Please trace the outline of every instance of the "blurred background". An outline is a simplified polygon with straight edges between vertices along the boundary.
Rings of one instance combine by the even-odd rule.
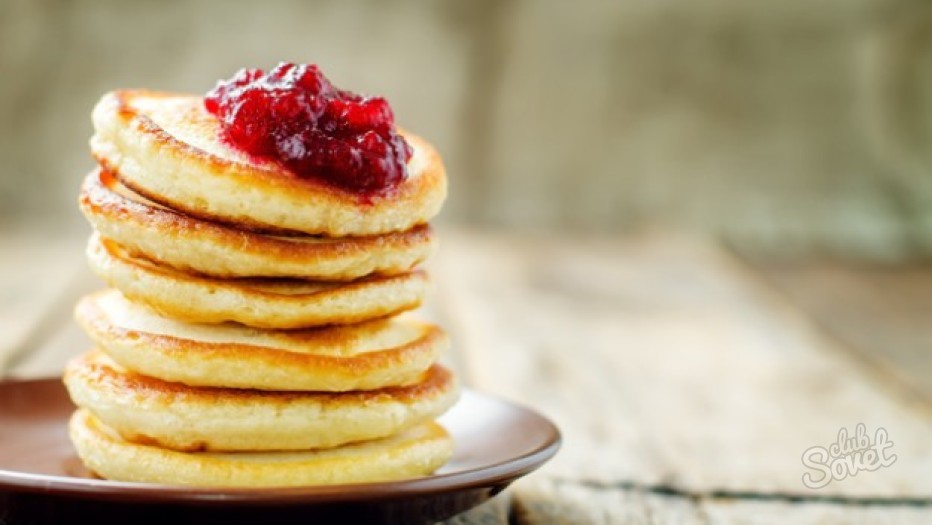
[[[930,255],[932,245],[932,3],[912,0],[846,0],[750,2],[736,0],[606,1],[317,1],[221,2],[0,0],[0,231],[32,228],[52,234],[83,235],[88,230],[74,204],[80,179],[93,166],[88,154],[89,112],[101,93],[121,86],[202,93],[242,66],[269,67],[282,60],[319,63],[337,85],[388,97],[401,124],[433,140],[445,157],[453,186],[441,222],[524,231],[611,233],[659,227],[710,233],[743,251],[774,257],[829,253],[883,262]]]

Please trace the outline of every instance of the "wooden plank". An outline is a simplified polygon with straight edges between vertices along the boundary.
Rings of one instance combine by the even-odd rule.
[[[932,402],[932,360],[929,355],[932,345],[932,325],[928,322],[932,314],[932,265],[868,266],[834,261],[788,264],[778,264],[755,260],[749,262],[794,303],[812,317],[831,335],[856,352],[869,365],[881,373],[891,374],[928,402]]]
[[[892,498],[932,496],[931,419],[926,407],[905,404],[889,394],[888,386],[850,361],[804,317],[755,282],[730,256],[706,243],[658,234],[631,240],[592,240],[491,238],[479,235],[449,234],[437,259],[437,287],[469,379],[481,389],[537,407],[558,422],[568,445],[539,475],[602,484],[632,482],[700,495],[719,493]],[[853,429],[859,422],[873,431],[882,426],[895,443],[896,463],[887,468],[855,476],[816,490],[803,486],[801,455],[810,447],[831,445],[841,428]]]
[[[568,525],[657,524],[699,525],[707,522],[692,498],[675,495],[661,494],[643,490],[608,486],[603,487],[581,484],[563,480],[559,481],[536,478],[520,483],[515,492],[512,514],[514,523],[525,525]]]
[[[799,525],[850,524],[883,523],[906,525],[923,525],[932,522],[932,508],[924,505],[900,504],[885,505],[840,502],[836,501],[811,501],[763,500],[747,499],[733,500],[714,499],[702,501],[699,506],[701,512],[706,516],[708,523],[727,525],[749,524],[790,523]]]
[[[12,360],[35,349],[43,343],[48,334],[70,317],[69,298],[75,294],[75,287],[86,267],[83,251],[83,240],[76,238],[53,239],[40,235],[8,234],[0,235],[0,332],[0,379],[4,376]]]
[[[534,406],[556,418],[564,433],[566,446],[554,462],[483,506],[448,521],[455,524],[634,523],[756,523],[762,519],[799,523],[851,523],[884,520],[900,523],[932,522],[929,482],[929,417],[924,405],[908,405],[889,393],[884,375],[867,374],[797,312],[767,290],[730,257],[702,242],[663,235],[621,240],[583,240],[533,239],[444,232],[444,248],[432,264],[438,293],[422,314],[447,326],[455,341],[454,361],[467,383]],[[811,445],[829,445],[838,429],[860,422],[881,424],[892,436],[898,461],[889,468],[861,474],[815,492],[802,487],[800,453]],[[14,370],[19,377],[57,373],[67,357],[85,349],[87,341],[67,314],[50,330],[45,330],[36,351],[19,360]],[[51,304],[70,307],[79,294],[102,286],[85,269],[82,258],[76,275]],[[904,502],[849,498],[913,498]],[[70,248],[55,251],[61,259]]]
[[[481,508],[456,518],[457,525],[485,524],[510,525],[607,525],[615,524],[688,525],[721,525],[776,523],[791,523],[805,525],[860,523],[895,523],[905,525],[918,525],[932,522],[932,506],[909,503],[872,504],[858,501],[774,499],[746,496],[735,498],[707,497],[626,485],[603,485],[534,476],[516,484],[506,507],[500,503],[494,513]]]
[[[53,329],[49,330],[38,346],[22,355],[11,364],[8,375],[13,378],[27,378],[50,377],[60,375],[66,362],[71,358],[91,348],[92,344],[90,340],[69,314]],[[77,290],[82,292],[101,287],[100,283],[87,286],[75,287],[76,293],[70,293],[63,300],[69,313],[72,309],[76,298],[80,295]]]

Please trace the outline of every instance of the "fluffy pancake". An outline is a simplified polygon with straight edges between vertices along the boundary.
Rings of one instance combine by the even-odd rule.
[[[91,268],[101,277],[131,300],[140,302],[167,316],[191,322],[212,323],[231,321],[262,328],[289,329],[336,324],[349,324],[392,314],[417,307],[428,289],[426,273],[415,271],[398,275],[368,278],[346,283],[336,283],[290,280],[215,279],[188,274],[130,255],[114,242],[103,239],[96,233],[90,237],[87,253]]]
[[[458,389],[452,374],[437,364],[426,372],[421,382],[410,386],[385,388],[380,390],[339,393],[309,392],[277,392],[224,388],[192,387],[148,377],[125,370],[101,352],[94,350],[72,360],[65,369],[64,382],[75,405],[88,410],[128,441],[187,451],[201,450],[222,451],[294,450],[335,447],[346,443],[385,437],[431,420],[447,410],[457,399]]]
[[[181,270],[219,277],[288,277],[329,280],[348,280],[372,274],[392,275],[407,271],[432,253],[436,243],[432,230],[426,223],[406,231],[363,237],[329,238],[303,235],[295,236],[272,236],[242,230],[195,218],[161,206],[129,190],[112,176],[100,169],[87,176],[82,186],[79,202],[82,211],[91,224],[105,237],[114,240],[129,252]]]
[[[369,201],[311,178],[301,178],[274,162],[252,158],[222,142],[219,120],[205,111],[200,97],[137,90],[112,92],[104,96],[94,109],[92,117],[96,133],[91,141],[92,152],[102,166],[113,172],[127,186],[152,200],[192,215],[268,231],[288,230],[332,236],[358,236],[408,230],[431,219],[440,209],[446,195],[446,177],[441,158],[428,142],[412,134],[402,133],[415,152],[408,164],[406,180],[387,194],[374,197]]]
[[[452,441],[444,429],[435,423],[427,423],[392,437],[330,449],[289,452],[239,453],[187,453],[127,442],[85,410],[79,410],[72,416],[69,426],[70,435],[79,456],[89,468],[104,478],[121,481],[213,487],[273,487],[342,484],[398,480],[430,474],[448,460],[452,454]]]
[[[125,299],[118,291],[110,289],[82,298],[75,310],[76,319],[97,346],[123,367],[141,374],[190,385],[263,389],[268,390],[303,390],[332,391],[368,390],[416,383],[447,346],[447,337],[439,327],[404,317],[383,318],[358,324],[297,331],[265,331],[234,324],[206,325],[186,323],[161,316],[149,309]]]

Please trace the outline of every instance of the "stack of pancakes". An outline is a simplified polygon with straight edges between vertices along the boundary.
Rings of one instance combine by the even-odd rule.
[[[299,178],[276,164],[251,158],[223,142],[217,120],[203,109],[201,98],[140,91],[108,93],[94,109],[92,149],[100,167],[83,182],[80,207],[95,229],[86,251],[92,268],[113,288],[82,298],[75,315],[97,347],[69,363],[63,380],[78,407],[70,426],[72,440],[83,462],[98,475],[115,480],[214,486],[277,486],[381,481],[430,474],[452,454],[451,438],[433,420],[454,404],[458,393],[454,376],[435,362],[448,343],[443,330],[400,313],[419,305],[427,289],[426,274],[414,268],[434,250],[436,239],[427,222],[438,212],[446,194],[445,172],[439,156],[425,140],[405,133],[414,150],[405,181],[386,194],[364,199],[308,178]]]

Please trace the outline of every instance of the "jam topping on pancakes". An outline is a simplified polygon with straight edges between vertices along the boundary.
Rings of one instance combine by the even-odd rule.
[[[258,69],[241,69],[229,80],[221,81],[206,96],[204,102],[206,109],[221,121],[225,140],[239,149],[259,158],[277,160],[301,177],[313,177],[342,189],[366,196],[384,193],[402,182],[406,176],[406,164],[413,152],[412,148],[395,129],[393,111],[383,97],[367,97],[334,87],[316,65],[282,63],[266,73]]]

